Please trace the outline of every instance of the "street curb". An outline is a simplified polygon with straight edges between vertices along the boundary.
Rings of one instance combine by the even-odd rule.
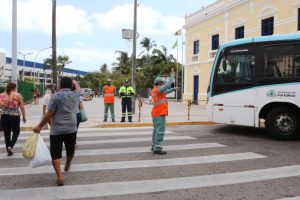
[[[128,127],[138,127],[149,126],[153,126],[153,123],[146,123],[140,122],[142,123],[114,123],[104,124],[87,127],[82,127],[82,129],[87,128],[111,128]],[[188,125],[216,125],[217,123],[209,121],[194,121],[192,122],[167,122],[167,126]],[[23,131],[32,131],[33,127],[20,127],[20,130]]]

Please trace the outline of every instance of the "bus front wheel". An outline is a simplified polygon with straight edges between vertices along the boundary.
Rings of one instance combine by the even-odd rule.
[[[294,139],[300,136],[299,134],[300,128],[300,117],[298,112],[289,107],[277,107],[270,111],[267,116],[265,121],[265,125],[270,135],[275,138],[281,140],[285,140]]]

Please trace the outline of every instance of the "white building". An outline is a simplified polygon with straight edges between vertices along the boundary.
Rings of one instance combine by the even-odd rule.
[[[52,69],[44,69],[44,64],[42,63],[36,63],[29,61],[18,59],[17,61],[19,78],[20,76],[21,78],[23,73],[24,73],[24,77],[29,77],[37,79],[41,82],[39,83],[45,84],[45,86],[48,86],[52,84]],[[0,84],[4,81],[11,80],[12,76],[12,58],[8,57],[6,57],[5,53],[0,53]],[[83,76],[87,74],[87,72],[79,70],[70,69],[68,68],[64,68],[63,76],[69,76],[67,77],[75,78],[79,76]]]

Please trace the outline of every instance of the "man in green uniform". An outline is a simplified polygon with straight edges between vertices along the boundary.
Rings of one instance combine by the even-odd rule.
[[[167,82],[162,78],[161,77],[157,77],[154,81],[154,87],[152,91],[153,107],[151,113],[153,121],[152,147],[151,148],[154,154],[166,154],[166,151],[163,151],[161,145],[162,144],[165,132],[166,122],[166,116],[168,116],[168,106],[167,99],[166,95],[178,89],[177,87],[171,88],[171,86],[174,82],[174,74],[172,70],[171,76]]]
[[[126,109],[127,107],[128,117],[128,121],[131,122],[132,122],[132,110],[131,112],[132,101],[131,96],[135,95],[135,92],[132,86],[129,85],[129,80],[126,80],[124,84],[120,89],[119,92],[120,97],[121,95],[122,101],[122,118],[121,122],[125,122],[126,113]]]

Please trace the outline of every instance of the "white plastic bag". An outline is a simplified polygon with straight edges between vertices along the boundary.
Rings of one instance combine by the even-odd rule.
[[[35,154],[32,160],[30,160],[29,166],[33,168],[42,166],[50,164],[52,160],[49,150],[47,146],[42,137],[43,136],[40,136],[37,144]]]

